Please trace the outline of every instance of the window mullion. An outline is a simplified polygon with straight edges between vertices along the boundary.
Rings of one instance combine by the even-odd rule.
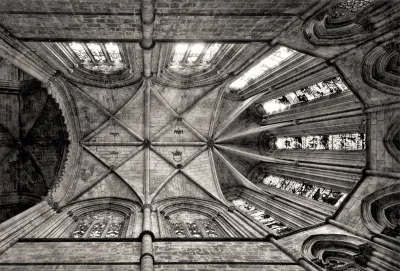
[[[97,62],[94,57],[90,50],[87,46],[86,43],[82,43],[82,45],[84,49],[90,58],[93,63],[97,63]]]
[[[181,62],[182,63],[186,63],[189,56],[189,54],[194,44],[189,44],[188,48],[187,49]]]
[[[203,237],[209,237],[205,230],[204,229],[203,225],[202,225],[201,221],[197,220],[194,222],[196,224],[200,231]]]
[[[101,236],[101,238],[105,238],[105,237],[107,234],[108,230],[111,225],[113,220],[111,218],[107,223],[107,224]]]
[[[95,224],[98,220],[99,219],[94,219],[90,226],[85,233],[82,238],[87,238],[90,232]]]
[[[206,44],[206,47],[205,45],[202,51],[199,55],[195,62],[195,64],[197,64],[201,63],[204,56],[206,52],[211,45],[212,44]]]
[[[111,59],[105,46],[103,43],[99,43],[104,55],[105,55],[106,58],[108,63],[112,63]]]
[[[188,228],[186,223],[184,222],[179,222],[182,223],[184,227],[183,226],[186,236],[190,238],[191,236],[192,238],[192,236],[189,229]]]

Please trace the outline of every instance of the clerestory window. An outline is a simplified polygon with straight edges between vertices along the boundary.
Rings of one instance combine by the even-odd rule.
[[[335,206],[339,206],[346,196],[347,194],[337,191],[331,189],[325,188],[310,184],[274,175],[269,175],[264,178],[262,183],[265,185],[271,186],[288,192],[308,198],[318,201],[324,202]]]
[[[346,92],[350,90],[348,88],[339,76],[331,79],[322,81],[318,83],[312,85],[293,92],[291,92],[279,98],[270,100],[264,103],[263,107],[267,114],[268,115],[275,114],[283,111],[288,109],[293,105],[302,103],[310,101],[331,95],[337,93]]]
[[[297,137],[280,137],[276,138],[275,149],[295,149],[318,150],[364,150],[366,146],[365,141],[365,134],[361,133],[354,133],[352,134],[346,134],[324,135],[320,135],[310,136],[312,135]]]
[[[232,201],[233,204],[238,208],[261,223],[266,226],[278,235],[280,235],[292,231],[292,229],[280,222],[265,212],[265,211],[258,208],[244,199],[239,197],[239,198]]]
[[[244,74],[229,85],[229,88],[235,90],[239,90],[244,88],[248,86],[249,84],[268,72],[273,69],[277,67],[290,58],[295,55],[294,54],[298,52],[283,46],[279,46],[275,51],[262,60],[257,64],[247,71]]]

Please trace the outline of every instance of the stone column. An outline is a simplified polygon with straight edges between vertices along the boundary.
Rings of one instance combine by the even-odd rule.
[[[153,254],[152,243],[154,236],[153,232],[151,230],[151,217],[152,207],[150,204],[146,204],[142,206],[143,217],[143,221],[142,232],[140,236],[142,243],[140,262],[142,271],[153,271],[154,258]]]

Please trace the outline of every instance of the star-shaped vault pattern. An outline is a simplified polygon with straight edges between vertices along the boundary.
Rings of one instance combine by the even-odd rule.
[[[257,189],[229,160],[215,142],[218,138],[226,133],[227,129],[242,112],[250,105],[251,101],[244,101],[233,111],[228,107],[222,107],[222,98],[225,88],[224,84],[193,90],[180,90],[155,84],[149,79],[145,79],[139,87],[133,86],[117,89],[103,89],[78,85],[73,86],[73,94],[78,110],[83,133],[81,165],[79,177],[70,200],[80,200],[103,197],[113,197],[131,199],[146,205],[169,198],[180,197],[190,197],[216,200],[225,205],[231,205],[225,199],[221,189],[221,184],[230,178],[231,185],[240,185],[253,189]]]

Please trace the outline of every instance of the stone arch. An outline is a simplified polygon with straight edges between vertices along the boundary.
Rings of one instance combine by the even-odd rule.
[[[400,236],[400,184],[396,184],[378,190],[365,197],[362,202],[362,219],[364,224],[367,229],[383,238],[387,239],[400,246],[400,241],[396,237]]]
[[[136,218],[136,214],[140,209],[140,204],[129,200],[109,198],[95,198],[97,199],[92,199],[74,202],[66,205],[59,209],[57,213],[48,221],[47,221],[31,233],[29,237],[54,238],[69,238],[76,227],[80,219],[90,214],[95,214],[103,212],[109,212],[117,214],[125,219],[121,237],[133,237],[133,229]]]
[[[50,204],[58,203],[59,206],[63,200],[67,198],[66,196],[73,192],[73,189],[75,184],[76,174],[78,173],[80,157],[82,149],[80,148],[79,143],[81,136],[81,130],[75,105],[73,104],[73,100],[69,90],[70,86],[62,76],[61,74],[57,73],[47,81],[49,82],[43,86],[47,89],[48,94],[53,97],[59,106],[67,129],[69,143],[64,166],[55,182],[56,184],[53,190],[49,191],[48,200]]]
[[[166,236],[170,237],[171,233],[168,227],[169,219],[180,212],[187,212],[199,217],[208,219],[208,221],[212,221],[219,236],[217,237],[239,237],[243,236],[238,229],[240,226],[233,224],[235,223],[228,211],[225,206],[217,202],[208,200],[192,198],[177,198],[175,199],[169,199],[157,202],[157,208],[161,215],[162,223],[164,227],[160,229],[161,237]]]
[[[365,57],[362,65],[363,69],[363,77],[366,83],[375,88],[385,93],[393,95],[400,95],[400,77],[396,71],[398,68],[400,56],[400,41],[397,39],[393,39],[393,40],[385,42],[373,48]]]
[[[305,240],[302,246],[302,256],[314,265],[324,270],[339,271],[337,270],[350,271],[383,270],[376,264],[386,260],[384,254],[388,253],[386,249],[369,242],[363,238],[347,235],[331,234],[329,235],[322,234],[311,236]],[[385,264],[386,270],[395,270],[398,268],[391,262],[386,262]]]
[[[400,118],[398,118],[392,125],[389,129],[384,139],[384,142],[385,146],[392,156],[399,162],[400,162]]]

